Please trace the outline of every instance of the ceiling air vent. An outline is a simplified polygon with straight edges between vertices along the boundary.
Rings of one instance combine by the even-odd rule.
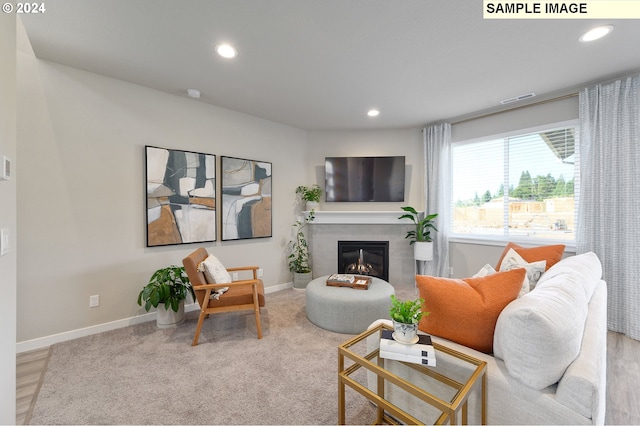
[[[507,99],[501,101],[501,105],[502,103],[503,105],[512,103],[524,100],[529,98],[536,97],[535,93],[532,92]]]

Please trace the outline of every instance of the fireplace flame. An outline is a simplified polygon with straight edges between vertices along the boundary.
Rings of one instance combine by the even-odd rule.
[[[346,273],[353,273],[367,275],[375,275],[375,276],[379,275],[378,271],[371,264],[364,261],[364,256],[363,249],[359,249],[359,257],[356,263],[349,264],[346,268]]]

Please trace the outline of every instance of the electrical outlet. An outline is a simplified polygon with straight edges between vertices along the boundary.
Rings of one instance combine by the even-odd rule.
[[[232,275],[232,281],[238,281],[239,277],[238,278],[238,273],[236,272],[235,271]]]
[[[449,277],[453,277],[453,272],[454,274],[453,268],[454,267],[449,267]]]
[[[90,295],[89,306],[90,307],[98,307],[99,305],[99,295],[92,295],[91,297]]]
[[[263,277],[263,269],[261,268],[260,267],[257,271],[257,275],[259,278]]]

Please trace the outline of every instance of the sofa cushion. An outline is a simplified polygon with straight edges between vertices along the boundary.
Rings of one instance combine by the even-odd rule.
[[[497,263],[496,269],[500,270],[500,266],[505,256],[509,251],[510,249],[514,249],[526,262],[534,262],[542,260],[546,260],[546,268],[547,270],[552,266],[561,260],[566,246],[561,244],[557,245],[551,245],[526,248],[510,242],[507,245],[503,251]]]
[[[539,390],[558,382],[567,368],[576,358],[580,350],[588,308],[588,300],[582,285],[577,285],[569,272],[554,275],[540,282],[534,290],[509,304],[500,314],[497,321],[494,338],[494,355],[504,361],[507,369],[512,376],[524,384]]]
[[[600,281],[596,286],[589,304],[589,311],[585,325],[585,329],[579,355],[569,366],[558,383],[556,397],[558,402],[587,418],[592,418],[594,424],[604,424],[606,392],[607,320],[607,291],[605,281]]]
[[[570,282],[584,289],[587,300],[590,300],[596,286],[602,277],[602,266],[600,261],[596,254],[592,252],[589,252],[579,255],[568,257],[556,264],[546,272],[539,281],[538,284],[543,286],[545,282],[549,281],[556,277],[562,275],[566,281]]]
[[[419,324],[419,329],[427,333],[436,335],[486,353],[491,353],[493,349],[493,340],[494,330],[498,316],[504,307],[510,302],[516,298],[521,288],[525,275],[525,270],[521,268],[497,273],[483,277],[460,279],[443,278],[418,275],[416,278],[421,297],[425,300],[423,306],[430,314],[422,318]]]
[[[232,279],[230,274],[222,264],[213,254],[209,254],[207,258],[202,262],[198,266],[198,272],[204,272],[208,284],[218,284],[231,283]]]

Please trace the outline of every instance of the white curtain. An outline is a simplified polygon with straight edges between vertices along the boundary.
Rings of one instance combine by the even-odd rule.
[[[640,172],[638,168],[640,161],[640,74],[610,83],[595,85],[580,91],[580,163],[580,192],[576,241],[578,254],[593,250],[599,257],[603,265],[603,273],[608,289],[608,328],[640,341],[640,222],[638,218],[640,211]]]
[[[449,277],[449,248],[448,235],[450,224],[448,212],[450,211],[449,200],[451,192],[451,166],[450,162],[451,154],[451,127],[449,123],[442,123],[428,127],[423,130],[424,142],[424,174],[426,207],[425,214],[439,213],[436,219],[436,226],[438,230],[432,238],[434,242],[434,254],[432,262],[428,262],[427,271],[429,275],[445,277]]]

